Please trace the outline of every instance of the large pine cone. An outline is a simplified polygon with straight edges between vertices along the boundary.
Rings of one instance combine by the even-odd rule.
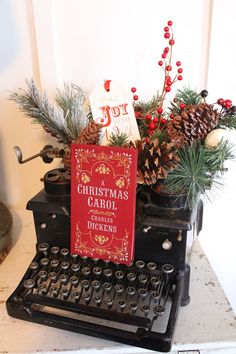
[[[150,185],[156,183],[158,179],[162,179],[166,178],[170,170],[171,170],[175,167],[178,160],[177,154],[173,144],[169,144],[165,142],[159,143],[158,139],[154,139],[153,141],[147,143],[144,139],[137,144],[138,152],[138,161],[137,182],[140,184],[145,184]]]
[[[220,117],[220,113],[211,105],[204,103],[197,105],[190,105],[185,107],[180,114],[174,117],[168,124],[167,129],[167,133],[170,139],[170,141],[176,144],[176,146],[180,147],[187,143],[190,145],[197,140],[204,140],[209,132],[213,130],[218,123]]]
[[[101,128],[101,125],[97,123],[93,120],[91,120],[87,126],[82,131],[79,137],[76,142],[76,143],[83,144],[92,144],[97,145],[99,141]]]

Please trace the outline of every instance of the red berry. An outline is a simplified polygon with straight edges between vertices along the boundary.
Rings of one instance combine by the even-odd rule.
[[[148,132],[149,135],[151,135],[155,132],[154,131],[149,129]]]
[[[170,38],[169,43],[172,47],[175,43],[176,42],[172,39],[171,40]]]
[[[160,66],[164,65],[163,64],[163,61],[159,61],[158,64]]]
[[[166,32],[164,35],[164,38],[169,39],[170,37],[170,33]]]
[[[183,71],[183,70],[184,69],[180,68],[176,71],[181,74]]]
[[[172,113],[170,115],[171,120],[172,119],[176,116]]]
[[[164,59],[166,58],[166,54],[164,53],[160,56]]]
[[[145,139],[146,144],[147,143],[149,143],[149,138],[147,136]]]
[[[154,130],[156,128],[156,124],[154,122],[150,122],[149,127],[150,130]]]
[[[166,71],[171,71],[172,70],[172,66],[171,65],[167,65],[166,67]]]
[[[171,86],[172,84],[171,80],[168,80],[166,83],[167,86]]]
[[[180,110],[181,109],[185,108],[185,103],[181,102],[179,105]]]
[[[167,122],[168,121],[164,118],[162,118],[161,121],[162,124],[166,124]]]
[[[169,48],[167,47],[164,48],[164,53],[168,54],[167,53],[169,52]]]
[[[219,98],[217,101],[217,102],[219,105],[223,105],[224,103],[224,99],[223,98]]]
[[[179,62],[178,60],[176,63],[176,66],[180,66],[181,64],[180,60]]]
[[[171,20],[167,22],[168,26],[172,26],[173,22]]]
[[[232,101],[228,99],[227,99],[224,101],[224,105],[226,108],[230,108],[232,105]]]
[[[160,114],[163,112],[163,109],[160,107],[157,108],[157,113]]]
[[[135,117],[138,118],[140,117],[140,113],[136,111],[135,112]]]
[[[164,29],[165,32],[169,32],[169,27],[167,26],[165,26]]]
[[[153,120],[154,123],[157,123],[158,122],[158,118],[156,117],[154,117]]]
[[[177,98],[175,96],[173,100],[174,102],[175,104],[177,102]]]
[[[135,93],[137,89],[134,87],[132,87],[131,90],[132,93]]]
[[[171,87],[167,86],[165,89],[166,92],[170,92],[171,91]]]
[[[146,117],[145,115],[146,120],[151,120],[152,116],[150,114],[146,114]]]
[[[183,79],[182,75],[178,75],[177,79],[181,81]]]
[[[135,101],[139,99],[139,96],[138,95],[134,95],[133,98]]]

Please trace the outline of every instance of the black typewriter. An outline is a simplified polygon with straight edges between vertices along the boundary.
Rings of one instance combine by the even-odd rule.
[[[203,205],[201,199],[192,210],[184,208],[181,198],[177,200],[164,195],[158,196],[149,188],[137,188],[137,198],[135,259],[132,265],[128,266],[101,260],[78,256],[70,253],[70,171],[64,167],[49,171],[44,177],[44,188],[28,202],[27,208],[33,212],[36,234],[36,254],[17,288],[7,301],[8,314],[16,318],[115,341],[131,345],[164,352],[170,351],[179,307],[187,305],[190,300],[189,292],[190,268],[188,263],[192,245],[202,226]]]

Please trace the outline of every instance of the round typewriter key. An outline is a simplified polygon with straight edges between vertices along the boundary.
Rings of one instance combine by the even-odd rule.
[[[47,272],[42,270],[38,273],[40,279],[43,280],[45,280],[47,277]]]
[[[97,276],[100,276],[102,273],[102,269],[99,267],[94,267],[93,270],[93,274]]]
[[[50,251],[51,251],[51,254],[56,255],[58,254],[60,250],[59,247],[55,246],[53,246]]]
[[[40,295],[45,295],[46,294],[48,290],[46,286],[43,284],[42,284],[38,287],[38,291]]]
[[[90,275],[91,271],[89,267],[83,267],[82,270],[81,269],[83,275],[87,277],[88,276]]]
[[[69,281],[70,281],[71,284],[75,286],[78,285],[79,281],[79,278],[75,276],[71,276]]]
[[[87,261],[88,257],[89,256],[81,256],[81,258],[83,261]]]
[[[60,282],[65,284],[68,280],[68,278],[67,274],[60,274],[58,279]]]
[[[155,303],[160,297],[160,293],[157,291],[151,291],[151,297]]]
[[[80,266],[79,263],[74,263],[73,265],[72,263],[71,269],[72,271],[77,272],[80,270]]]
[[[152,262],[148,262],[150,263],[147,263],[147,267],[150,271],[154,271],[157,267],[156,263]]]
[[[50,262],[50,266],[54,268],[57,268],[59,265],[59,261],[55,259],[54,259]]]
[[[74,300],[78,300],[80,297],[80,292],[76,291],[72,292],[71,296]]]
[[[143,269],[145,266],[145,262],[141,260],[139,260],[135,262],[135,266],[139,269]]]
[[[132,313],[132,314],[136,314],[135,313],[137,310],[138,306],[135,302],[131,302],[130,304],[129,302],[129,307]]]
[[[142,305],[141,310],[145,315],[146,317],[148,314],[150,309],[148,305]]]
[[[160,277],[157,277],[155,276],[151,278],[150,281],[152,285],[154,288],[155,289],[160,283]]]
[[[106,296],[104,299],[104,302],[107,306],[109,310],[112,306],[113,304],[113,301],[111,297],[110,296]]]
[[[96,295],[93,297],[93,301],[98,307],[100,305],[102,301],[102,297],[100,295]]]
[[[49,248],[49,244],[47,243],[40,243],[38,246],[38,251],[40,251],[44,253],[45,254],[46,254]]]
[[[49,263],[49,259],[47,258],[43,258],[40,260],[40,264],[43,266],[47,266]]]
[[[32,262],[29,267],[31,270],[35,270],[38,269],[39,265],[37,262]]]
[[[93,280],[91,283],[92,288],[93,288],[97,291],[98,291],[101,285],[101,283],[97,280]]]
[[[24,281],[23,284],[26,289],[32,289],[35,285],[35,280],[33,279],[28,279]]]
[[[52,294],[53,297],[56,297],[58,293],[58,288],[54,286],[52,286],[51,288],[50,286],[49,293]]]
[[[72,259],[75,259],[79,256],[76,254],[70,253],[70,255]]]
[[[143,299],[145,299],[148,293],[147,289],[142,288],[141,287],[138,291],[139,296]]]
[[[148,279],[148,278],[145,274],[141,274],[138,278],[139,282],[143,285],[145,285],[147,283]]]
[[[99,258],[92,258],[93,262],[96,263],[99,261]]]
[[[165,264],[162,266],[162,270],[165,274],[169,274],[173,272],[174,270],[174,269],[173,265],[169,264]]]
[[[155,305],[153,312],[157,315],[161,315],[165,312],[165,308],[161,305],[157,305],[156,307]]]
[[[70,262],[65,261],[61,263],[61,267],[63,270],[67,270],[68,269],[70,264],[68,263]]]
[[[134,282],[136,278],[136,274],[134,273],[128,273],[127,276],[128,281],[132,283]]]
[[[122,294],[124,290],[124,286],[120,284],[116,284],[114,288],[115,288],[115,292],[119,295],[121,295]]]
[[[115,273],[115,276],[118,281],[121,281],[124,277],[124,272],[123,272],[119,270],[118,269]]]
[[[82,296],[83,301],[87,304],[90,302],[91,296],[89,293],[84,293]]]
[[[106,268],[105,270],[104,268],[103,274],[107,279],[112,277],[113,274],[112,269],[108,268]]]
[[[123,311],[124,310],[126,306],[126,302],[123,300],[119,300],[117,304],[120,310]]]
[[[57,273],[55,272],[49,272],[48,274],[48,278],[53,281],[55,281],[57,278]]]
[[[81,283],[82,289],[83,287],[86,291],[88,289],[90,285],[89,281],[85,280],[82,280]]]
[[[63,298],[64,299],[68,297],[69,295],[69,289],[65,288],[61,288],[59,294],[60,292],[60,294]]]
[[[103,283],[103,288],[107,294],[108,293],[110,292],[112,288],[112,284],[108,282],[104,282],[106,283]]]
[[[66,248],[62,248],[61,251],[60,250],[62,256],[67,256],[69,254],[69,250]]]
[[[128,295],[128,296],[132,297],[135,293],[135,288],[133,287],[128,287],[126,290],[126,291]]]

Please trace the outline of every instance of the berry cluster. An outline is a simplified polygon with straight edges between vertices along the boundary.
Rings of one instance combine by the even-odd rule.
[[[224,100],[223,98],[219,98],[217,101],[217,102],[221,107],[222,105],[222,108],[228,109],[232,107],[232,101],[229,99]]]

